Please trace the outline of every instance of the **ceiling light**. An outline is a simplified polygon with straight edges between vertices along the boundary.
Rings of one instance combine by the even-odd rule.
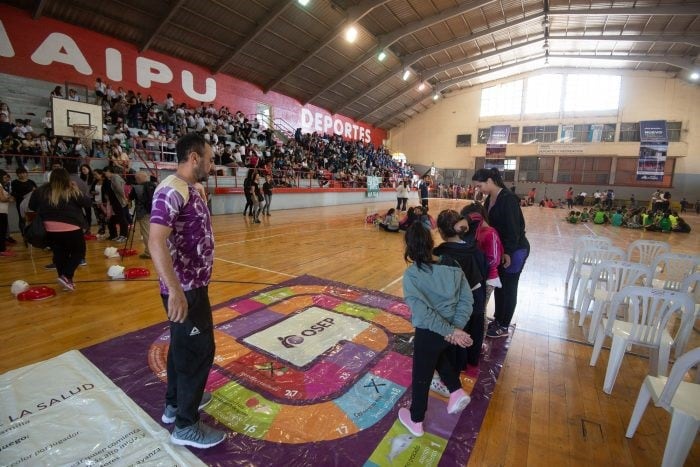
[[[426,86],[424,82],[421,82],[419,86],[418,87],[418,91],[422,91],[421,92],[425,90]]]
[[[403,74],[402,78],[405,82],[410,77],[411,73],[409,69],[406,69]]]
[[[310,0],[298,0],[298,3],[303,6],[309,5],[308,4]]]
[[[434,101],[439,99],[440,95],[439,92],[437,92],[432,96],[434,97],[432,97]]]
[[[385,60],[385,59],[387,55],[385,52],[386,51],[382,51],[384,50],[380,51],[377,57],[377,58],[380,62]]]
[[[700,74],[698,72],[694,72],[690,75],[690,79],[694,80],[698,80],[696,79],[700,78]]]
[[[346,31],[345,36],[347,41],[351,43],[352,43],[356,40],[358,33],[357,29],[353,26],[350,26]]]
[[[545,28],[549,27],[550,23],[548,18],[549,17],[545,16],[542,22],[542,27]]]
[[[544,50],[548,50],[550,46],[547,39],[545,39],[545,40],[542,47]]]

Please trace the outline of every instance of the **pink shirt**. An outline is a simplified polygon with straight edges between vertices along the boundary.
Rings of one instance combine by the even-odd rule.
[[[44,221],[44,226],[47,232],[67,232],[76,230],[80,230],[80,227],[75,225],[57,221]]]

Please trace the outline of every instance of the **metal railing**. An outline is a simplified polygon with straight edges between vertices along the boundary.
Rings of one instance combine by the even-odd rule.
[[[75,161],[77,168],[82,164],[87,164],[93,169],[101,169],[111,164],[116,173],[128,181],[133,181],[134,172],[143,169],[161,181],[164,173],[171,173],[177,170],[176,153],[167,147],[167,142],[152,139],[148,141],[163,143],[156,146],[151,145],[137,148],[131,148],[129,160],[119,161],[108,156],[102,157],[55,155],[43,155],[0,153],[0,158],[5,158],[8,167],[13,160],[18,165],[26,166],[28,162],[35,161],[35,167],[29,171],[33,173],[42,173],[51,170],[52,165],[58,163],[63,165],[70,160]],[[240,165],[235,166],[215,165],[210,176],[214,188],[223,187],[239,188],[243,186],[244,180],[250,170],[257,170],[261,177],[271,174],[274,188],[321,188],[350,189],[367,188],[367,174],[334,173],[322,168],[311,168],[295,169],[266,166],[253,168]],[[394,188],[402,178],[399,173],[393,173],[389,176],[381,178],[380,187],[387,188]]]

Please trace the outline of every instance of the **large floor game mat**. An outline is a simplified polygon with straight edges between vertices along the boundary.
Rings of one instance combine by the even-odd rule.
[[[473,447],[507,350],[509,340],[501,339],[490,342],[484,351],[479,376],[475,381],[463,376],[463,386],[473,399],[461,414],[447,415],[446,399],[431,393],[423,437],[414,437],[397,420],[398,408],[410,405],[412,331],[409,309],[400,298],[310,276],[303,276],[231,300],[213,308],[217,351],[206,389],[213,393],[214,400],[206,409],[205,420],[231,432],[225,443],[207,450],[191,450],[208,465],[243,465],[252,466],[285,465],[402,466],[466,465]],[[156,420],[160,419],[164,403],[166,358],[169,338],[168,325],[164,323],[82,350],[88,358]]]

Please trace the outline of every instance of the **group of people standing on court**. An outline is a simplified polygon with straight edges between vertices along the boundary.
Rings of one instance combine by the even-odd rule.
[[[246,203],[244,208],[243,215],[247,215],[253,218],[253,223],[261,223],[260,216],[262,214],[270,216],[270,208],[272,197],[272,188],[273,190],[272,176],[269,174],[264,177],[264,184],[260,185],[261,177],[257,169],[249,169],[244,182],[244,192]]]
[[[422,436],[429,391],[432,390],[447,398],[447,413],[459,413],[471,400],[462,389],[459,375],[463,370],[467,376],[477,378],[479,370],[479,356],[484,335],[485,309],[491,291],[495,291],[495,316],[486,330],[486,336],[493,338],[507,337],[517,302],[517,292],[520,275],[530,252],[530,246],[525,234],[525,224],[518,197],[505,186],[498,169],[478,169],[472,179],[479,190],[486,196],[483,206],[472,204],[461,211],[445,210],[438,215],[437,228],[444,242],[435,249],[431,233],[419,223],[412,224],[406,232],[404,257],[410,264],[404,273],[403,286],[404,297],[412,312],[412,323],[415,328],[412,380],[412,399],[410,407],[399,409],[399,421],[415,436]]]

